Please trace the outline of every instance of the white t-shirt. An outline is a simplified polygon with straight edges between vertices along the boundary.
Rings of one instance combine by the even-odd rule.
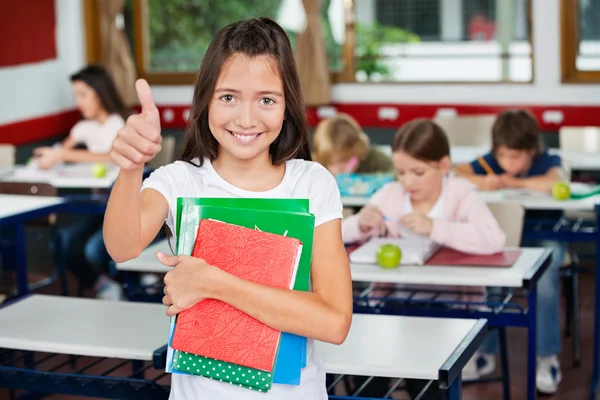
[[[78,144],[85,144],[90,153],[102,154],[110,152],[112,143],[116,136],[119,129],[123,127],[125,122],[119,114],[111,114],[102,124],[95,120],[83,120],[78,122],[70,131],[70,135]]]
[[[280,184],[271,190],[263,192],[253,192],[240,189],[225,181],[214,169],[209,160],[205,159],[203,166],[199,168],[187,162],[177,161],[154,171],[144,182],[142,189],[151,188],[160,192],[169,203],[169,211],[166,223],[174,233],[177,202],[177,197],[230,197],[253,198],[298,198],[309,199],[309,211],[315,215],[315,227],[335,219],[342,219],[342,205],[338,187],[334,177],[320,164],[302,160],[291,160],[286,162],[285,174]],[[179,374],[172,374],[170,400],[198,399],[215,400],[273,400],[277,399],[294,400],[326,400],[325,374],[321,360],[315,350],[313,340],[307,339],[307,366],[302,370],[300,386],[276,384],[265,394],[202,377]],[[192,163],[199,164],[196,158]]]

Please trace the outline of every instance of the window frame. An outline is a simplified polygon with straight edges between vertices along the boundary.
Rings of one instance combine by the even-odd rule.
[[[560,5],[561,29],[561,79],[562,83],[600,83],[600,70],[592,70],[586,71],[578,70],[576,65],[579,45],[579,5],[578,0],[561,0]]]
[[[535,80],[535,66],[533,31],[532,0],[527,0],[528,8],[527,28],[530,46],[532,50],[531,59],[532,68],[530,81],[521,82],[513,81],[416,81],[405,82],[401,81],[361,82],[355,80],[355,51],[356,39],[355,26],[356,22],[355,9],[355,0],[344,0],[346,20],[345,25],[345,40],[343,48],[343,69],[330,71],[331,84],[346,83],[361,85],[448,85],[464,84],[471,85],[495,85],[499,84],[518,85],[532,85]],[[152,85],[193,85],[196,79],[196,72],[150,72],[147,68],[148,54],[147,50],[148,34],[146,27],[148,15],[148,5],[146,0],[131,0],[133,13],[133,41],[132,45],[137,76],[146,80]],[[96,14],[95,2],[100,0],[84,0],[84,17],[86,28],[87,63],[100,62],[101,41]],[[562,3],[574,1],[578,0],[561,0]],[[600,82],[600,70],[597,78]]]

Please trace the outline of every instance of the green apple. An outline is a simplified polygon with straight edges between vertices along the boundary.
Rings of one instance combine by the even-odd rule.
[[[571,195],[570,188],[567,182],[558,182],[553,185],[552,190],[552,194],[555,199],[560,201],[569,199]]]
[[[102,178],[106,175],[107,171],[106,165],[102,163],[98,163],[94,165],[92,169],[92,175],[97,178]]]
[[[376,254],[376,258],[377,264],[383,268],[390,269],[395,268],[399,265],[401,258],[402,254],[401,250],[398,246],[391,244],[382,244],[379,248]]]

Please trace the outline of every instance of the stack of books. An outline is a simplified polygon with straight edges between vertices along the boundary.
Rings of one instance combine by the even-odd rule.
[[[308,199],[179,198],[177,212],[177,254],[201,258],[210,264],[246,280],[282,289],[308,291],[310,284],[310,268],[315,217],[308,211]],[[230,305],[213,299],[205,299],[171,319],[166,372],[192,374],[266,393],[274,384],[300,385],[301,370],[306,366],[306,338],[273,329]]]

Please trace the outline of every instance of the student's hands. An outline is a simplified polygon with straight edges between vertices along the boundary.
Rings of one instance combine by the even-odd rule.
[[[212,291],[217,285],[216,283],[219,276],[226,273],[220,269],[210,265],[201,259],[189,256],[173,256],[158,252],[157,257],[160,262],[166,266],[173,267],[164,277],[165,286],[164,291],[163,304],[168,307],[166,311],[167,315],[172,316],[193,306],[204,299],[213,297]]]
[[[505,185],[503,181],[502,176],[494,175],[487,175],[481,180],[480,189],[481,189],[489,191],[496,190],[498,190],[504,187],[505,187]]]
[[[365,206],[360,210],[358,218],[358,222],[360,231],[364,233],[368,232],[374,228],[383,226],[384,222],[382,214],[378,207],[374,205],[370,204]]]
[[[411,229],[414,233],[430,236],[433,226],[433,221],[423,213],[417,212],[415,211],[403,217],[401,221],[407,228]]]
[[[500,176],[501,181],[504,187],[511,188],[519,188],[523,187],[523,179],[519,178],[505,174]]]
[[[49,169],[58,163],[62,161],[63,157],[62,151],[60,148],[46,147],[39,147],[34,150],[34,157],[36,157],[38,167],[41,169]]]
[[[119,130],[113,143],[110,155],[113,162],[122,169],[130,170],[143,168],[144,164],[149,161],[160,151],[162,138],[161,136],[160,117],[159,112],[154,102],[150,88],[148,84],[145,80],[141,79],[136,82],[136,90],[141,106],[141,113],[130,116],[127,121],[124,127]]]

